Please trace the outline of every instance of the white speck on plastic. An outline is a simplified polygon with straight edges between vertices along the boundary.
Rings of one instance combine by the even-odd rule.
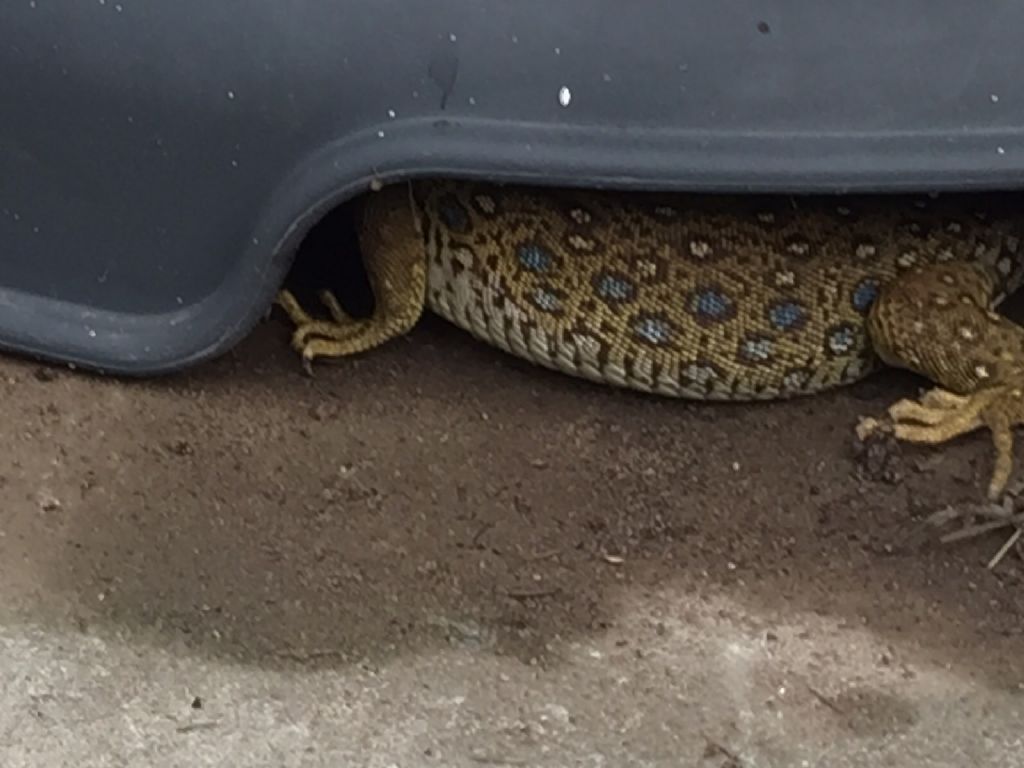
[[[88,336],[91,338],[96,338],[97,335],[95,330],[89,328],[88,332]]]
[[[450,32],[449,37],[450,42],[454,42],[453,43],[457,41],[457,37],[455,33],[451,33]]]
[[[232,159],[231,162],[231,166],[236,168],[240,165],[237,159]]]
[[[511,40],[514,44],[518,44],[519,40],[517,35],[513,34],[511,38]]]
[[[226,93],[227,98],[230,100],[234,100],[235,98],[235,92],[232,90],[228,90]]]
[[[1005,148],[1001,146],[1000,146],[996,148],[996,150],[997,154],[1001,155],[1005,154]]]
[[[990,99],[992,103],[996,103],[1000,100],[998,95],[993,93],[994,94],[990,94]]]
[[[605,82],[611,82],[612,80],[612,76],[608,73],[603,73],[602,78]]]
[[[106,0],[99,0],[99,3],[101,6],[106,4]]]
[[[559,55],[561,54],[561,50],[560,47],[555,47],[554,50],[555,55]]]
[[[377,133],[378,138],[384,138],[385,134],[386,133],[382,130],[378,130]]]
[[[386,111],[389,118],[394,119],[396,118],[396,113],[394,109],[390,109]]]
[[[178,305],[183,305],[183,300],[181,296],[176,296],[176,301]]]
[[[36,8],[36,4],[35,0],[30,0],[29,5],[30,8],[34,9]]]
[[[119,4],[114,5],[116,12],[120,13],[121,12],[123,11],[123,5]]]
[[[255,245],[259,245],[260,241],[258,237],[253,237],[252,240],[252,244]]]
[[[571,102],[572,96],[570,89],[566,86],[562,86],[559,90],[558,97],[559,102],[562,107],[568,107]]]
[[[475,106],[476,105],[476,101],[475,97],[470,97],[468,98],[468,102],[471,106]]]

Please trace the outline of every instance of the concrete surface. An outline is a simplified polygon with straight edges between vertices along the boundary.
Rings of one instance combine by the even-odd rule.
[[[916,380],[889,371],[844,392],[760,407],[687,404],[610,391],[529,367],[430,319],[407,339],[304,378],[276,315],[230,356],[183,376],[155,382],[117,382],[7,358],[0,362],[0,389],[5,405],[0,468],[0,752],[3,766],[696,766],[700,768],[1022,765],[1022,565],[1013,552],[993,572],[984,567],[1005,533],[945,545],[923,519],[951,504],[966,509],[980,497],[991,463],[990,444],[978,435],[940,451],[907,448],[865,461],[850,436],[856,418],[915,391]]]

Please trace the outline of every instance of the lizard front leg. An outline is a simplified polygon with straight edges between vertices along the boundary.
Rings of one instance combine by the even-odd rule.
[[[868,328],[875,350],[886,363],[918,372],[940,385],[923,396],[919,401],[901,400],[888,409],[895,438],[914,443],[940,444],[985,426],[992,434],[996,457],[987,495],[994,500],[1003,493],[1011,473],[1013,458],[1013,427],[1024,423],[1024,400],[1021,387],[1024,383],[1024,329],[990,310],[994,283],[990,276],[967,263],[920,267],[885,286],[869,313]]]

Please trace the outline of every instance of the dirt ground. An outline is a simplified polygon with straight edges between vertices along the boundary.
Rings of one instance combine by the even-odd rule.
[[[695,405],[606,389],[528,366],[430,317],[408,338],[306,377],[288,346],[285,322],[276,314],[230,355],[182,375],[158,381],[115,381],[11,358],[0,361],[0,384],[6,412],[0,462],[0,675],[7,714],[0,716],[0,739],[9,765],[315,765],[744,766],[1017,765],[1024,665],[1022,563],[1013,551],[993,570],[985,568],[1006,532],[945,545],[924,519],[948,507],[967,509],[981,500],[991,465],[991,444],[980,434],[941,450],[909,448],[867,457],[857,450],[852,426],[919,386],[911,376],[886,371],[855,387],[807,399],[763,405]]]

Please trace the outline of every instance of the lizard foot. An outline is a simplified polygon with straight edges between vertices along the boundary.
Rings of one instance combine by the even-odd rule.
[[[319,297],[331,316],[330,320],[317,319],[306,311],[290,291],[282,290],[275,301],[284,311],[296,327],[291,340],[292,347],[301,353],[304,369],[308,375],[312,375],[312,361],[319,357],[342,357],[357,353],[376,343],[376,337],[381,335],[380,342],[385,335],[377,322],[370,320],[360,320],[353,318],[345,312],[336,298],[330,291],[321,291]]]
[[[982,427],[987,427],[991,432],[995,450],[995,463],[988,489],[989,498],[996,501],[1005,489],[1011,472],[1013,460],[1013,427],[1024,423],[1024,390],[1015,384],[978,390],[971,395],[960,395],[938,388],[928,391],[919,401],[901,400],[890,407],[888,413],[892,423],[892,433],[896,439],[909,442],[935,445],[943,443]]]

